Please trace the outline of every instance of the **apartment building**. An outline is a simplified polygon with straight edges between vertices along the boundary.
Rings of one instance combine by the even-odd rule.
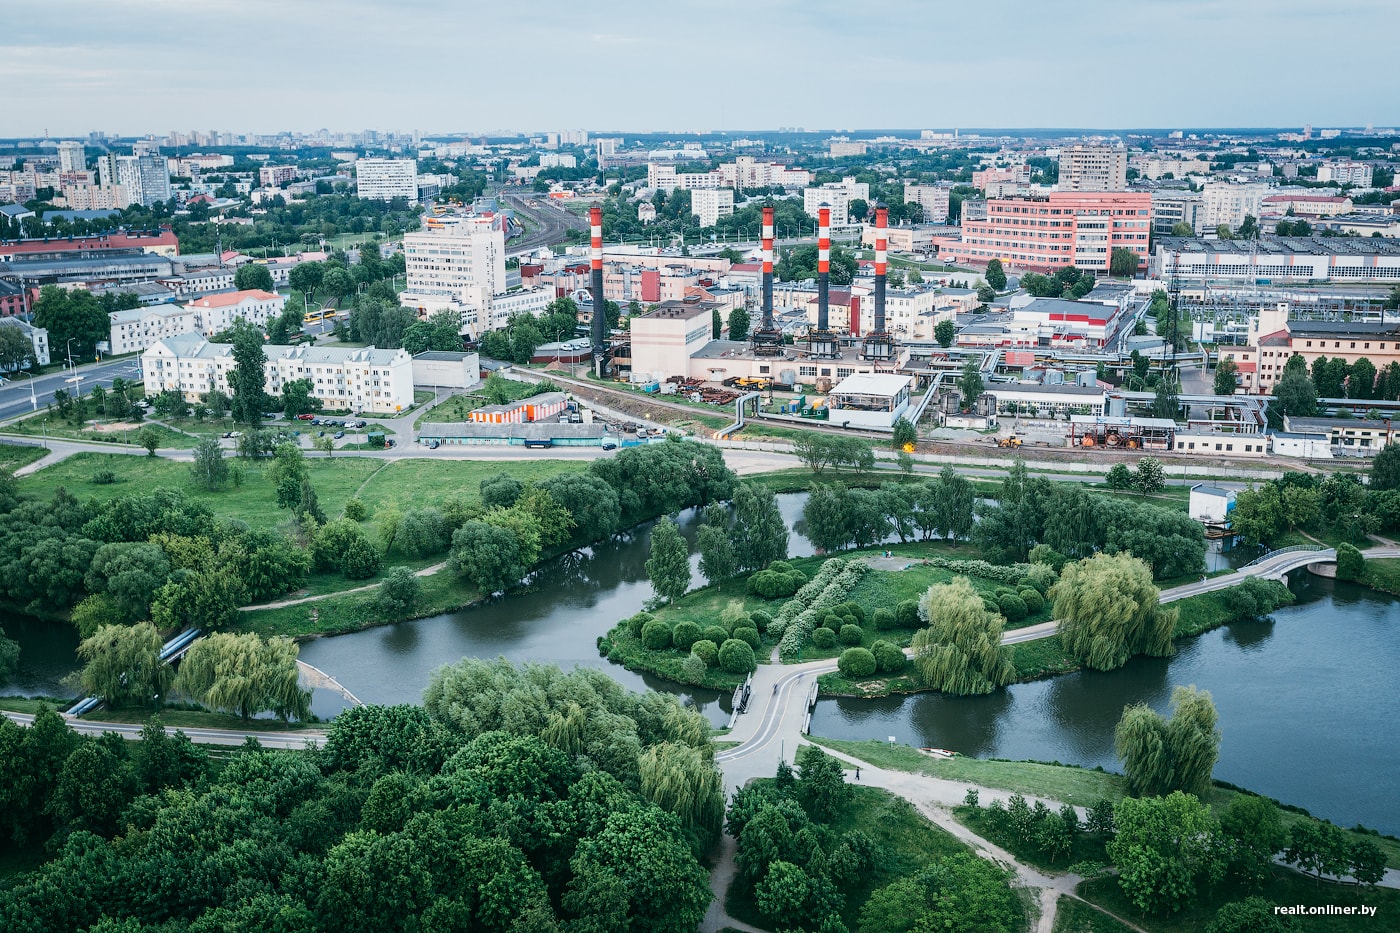
[[[282,313],[286,300],[285,296],[260,290],[244,290],[233,292],[207,295],[184,306],[195,315],[194,329],[206,336],[212,336],[230,328],[240,319],[265,329],[271,320]]]
[[[116,184],[124,188],[131,203],[148,207],[156,203],[169,200],[172,195],[169,173],[166,160],[155,149],[138,145],[136,153],[129,156],[117,156],[113,157]]]
[[[1122,191],[1127,188],[1127,163],[1128,157],[1126,149],[1116,146],[1075,145],[1061,150],[1059,158],[1058,186],[1061,191],[1082,191],[1097,192]]]
[[[1350,213],[1353,209],[1353,203],[1350,197],[1302,194],[1276,194],[1264,198],[1262,202],[1262,210],[1272,215],[1286,215],[1290,212],[1295,215],[1305,217],[1324,217]]]
[[[647,187],[669,191],[678,188],[685,190],[715,189],[728,187],[736,189],[770,187],[793,189],[811,184],[811,174],[805,170],[791,168],[780,163],[759,161],[751,157],[741,156],[731,163],[723,163],[715,170],[703,173],[679,173],[673,164],[648,162]]]
[[[1204,198],[1198,193],[1178,191],[1154,191],[1152,195],[1152,232],[1157,235],[1171,235],[1177,223],[1183,223],[1190,227],[1194,234],[1206,233]]]
[[[123,210],[131,205],[131,199],[125,187],[121,185],[112,185],[104,186],[88,184],[64,185],[61,192],[70,210]]]
[[[413,405],[412,357],[404,349],[391,349],[269,345],[264,348],[267,358],[264,366],[267,392],[278,395],[287,382],[304,379],[312,384],[312,394],[329,410],[394,414]],[[234,368],[233,345],[211,343],[199,334],[190,333],[158,340],[141,356],[146,394],[153,395],[167,390],[180,392],[187,401],[194,402],[210,391],[230,393],[229,374]]]
[[[259,184],[263,187],[278,187],[296,180],[297,176],[297,168],[292,165],[271,165],[260,167],[259,172]]]
[[[1124,247],[1144,256],[1148,253],[1151,224],[1152,195],[1146,192],[1053,192],[1045,196],[987,200],[986,220],[963,219],[961,243],[949,244],[944,250],[955,262],[983,265],[995,258],[1018,270],[1046,272],[1070,265],[1099,273],[1107,273],[1113,249]]]
[[[1273,190],[1270,186],[1262,184],[1235,184],[1224,182],[1212,182],[1205,185],[1201,193],[1204,209],[1203,228],[1207,231],[1214,231],[1218,226],[1225,225],[1235,230],[1243,223],[1246,216],[1258,217],[1262,215],[1265,200]]]
[[[37,327],[15,316],[0,317],[0,327],[11,327],[16,329],[30,342],[32,349],[32,364],[36,367],[47,366],[50,362],[50,352],[48,331],[43,328]],[[20,366],[15,368],[22,369],[27,367]]]
[[[869,184],[857,182],[853,176],[845,176],[840,183],[827,183],[817,187],[804,188],[803,197],[804,211],[813,218],[817,218],[821,206],[829,206],[831,213],[831,224],[838,227],[850,225],[849,205],[850,201],[860,199],[869,202]]]
[[[416,159],[363,158],[356,160],[356,187],[358,198],[366,199],[388,200],[399,197],[415,202],[418,198],[418,175]]]
[[[1030,169],[1028,165],[1005,167],[994,167],[977,170],[972,173],[972,186],[984,190],[990,185],[1010,184],[1015,185],[1030,185]]]
[[[507,292],[504,231],[500,218],[474,216],[444,220],[431,225],[428,230],[406,234],[403,241],[407,288],[400,298],[403,305],[428,313],[450,307],[460,309],[482,307],[483,300]]]
[[[691,212],[698,220],[701,227],[711,227],[717,224],[720,217],[732,215],[734,211],[734,190],[727,188],[719,189],[701,189],[693,191],[691,195]]]
[[[63,141],[58,144],[57,148],[60,165],[60,172],[66,173],[86,171],[86,164],[85,147],[83,143],[75,141]]]
[[[904,199],[906,203],[917,203],[922,211],[922,222],[927,223],[942,224],[947,222],[949,207],[949,189],[939,185],[905,185],[904,190]]]
[[[1371,187],[1373,180],[1373,168],[1370,164],[1351,161],[1339,161],[1335,162],[1325,162],[1318,166],[1317,181],[1322,182],[1336,182],[1343,185],[1353,185],[1363,187]]]
[[[195,312],[179,305],[165,304],[151,307],[143,307],[113,312],[109,314],[110,323],[109,352],[114,355],[144,351],[159,340],[199,331],[198,318]]]

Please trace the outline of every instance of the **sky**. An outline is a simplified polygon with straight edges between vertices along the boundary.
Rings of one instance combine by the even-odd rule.
[[[374,129],[432,134],[581,129],[641,132],[735,131],[798,126],[811,130],[880,128],[1059,127],[1117,128],[1393,126],[1400,122],[1400,102],[1392,57],[1368,39],[1393,20],[1394,0],[847,0],[524,0],[46,0],[7,0],[0,23],[0,136],[78,135],[97,130],[124,136],[192,129],[255,132]]]

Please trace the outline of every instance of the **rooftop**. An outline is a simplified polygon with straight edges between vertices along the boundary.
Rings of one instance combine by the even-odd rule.
[[[834,395],[864,395],[895,396],[909,388],[910,382],[907,376],[893,374],[861,373],[846,377],[831,391]]]
[[[1262,257],[1297,255],[1330,256],[1400,256],[1400,241],[1388,238],[1360,237],[1262,237],[1257,240],[1228,240],[1165,236],[1159,238],[1153,252],[1158,256],[1174,252],[1237,256],[1256,254]]]
[[[653,309],[641,315],[637,315],[635,319],[687,319],[709,314],[714,309],[718,307],[717,303],[709,302],[698,299],[688,299],[681,301],[672,300],[661,303]]]
[[[214,294],[203,297],[189,303],[190,307],[208,308],[234,306],[249,301],[265,301],[278,299],[279,295],[256,289]]]

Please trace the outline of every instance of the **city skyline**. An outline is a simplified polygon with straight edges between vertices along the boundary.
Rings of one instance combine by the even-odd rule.
[[[1294,81],[1285,94],[1270,90],[1268,60],[1282,61],[1294,36],[1361,34],[1386,11],[1379,0],[1350,0],[1321,9],[1301,1],[1156,0],[1131,7],[1093,0],[1044,18],[1025,0],[994,0],[973,20],[955,19],[909,0],[888,0],[856,10],[830,2],[707,3],[658,7],[622,0],[603,14],[552,1],[463,12],[445,0],[425,0],[410,10],[378,0],[284,4],[247,0],[234,20],[221,10],[165,0],[67,0],[10,14],[0,73],[12,90],[0,136],[81,136],[95,130],[135,136],[197,126],[261,133],[372,127],[394,132],[513,132],[572,127],[670,133],[803,126],[811,129],[901,127],[1258,127],[1391,125],[1400,121],[1381,56],[1329,56],[1327,81]],[[1240,49],[1243,35],[1261,52]]]

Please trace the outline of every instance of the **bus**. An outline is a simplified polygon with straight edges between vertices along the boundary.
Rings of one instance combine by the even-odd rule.
[[[304,324],[311,324],[334,318],[336,313],[334,309],[321,309],[319,310],[310,310],[305,313],[303,317]]]

